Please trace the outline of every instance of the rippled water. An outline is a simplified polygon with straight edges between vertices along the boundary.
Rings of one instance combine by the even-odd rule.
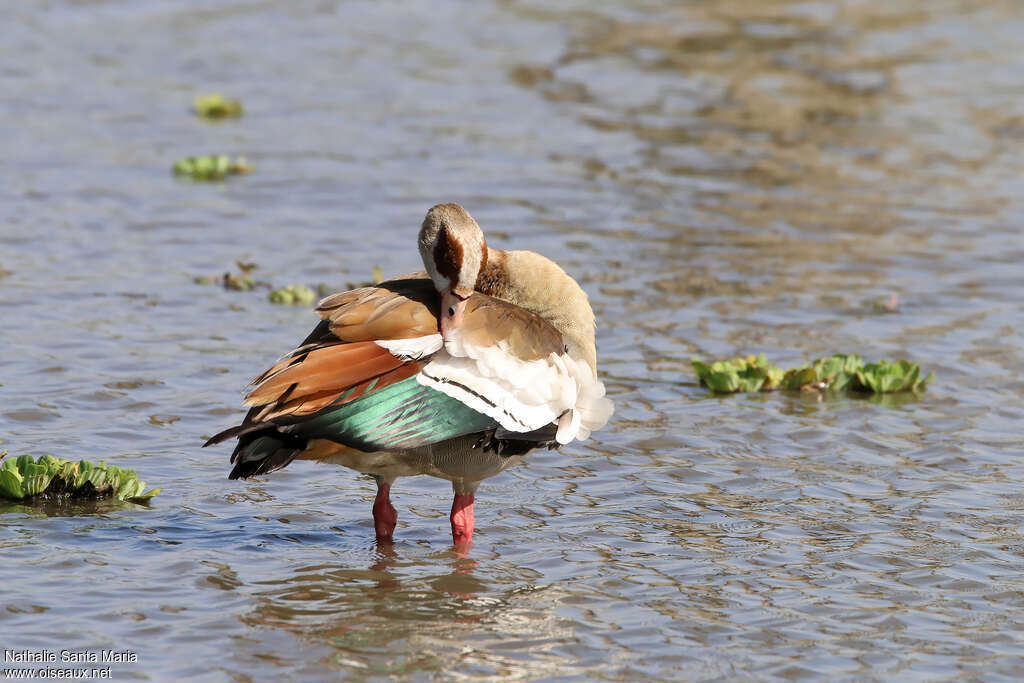
[[[1024,469],[1021,465],[1024,219],[1024,11],[1012,0],[628,3],[218,3],[49,2],[10,5],[0,32],[0,137],[5,151],[0,184],[0,437],[9,451],[99,459],[134,468],[165,491],[147,507],[1,508],[0,631],[5,649],[132,649],[139,662],[113,666],[114,677],[316,679],[333,674],[527,678],[556,675],[589,678],[1019,677],[1024,675]],[[561,262],[590,292],[599,321],[600,364],[618,411],[607,429],[558,453],[539,453],[480,487],[475,545],[466,557],[451,552],[447,520],[451,488],[442,480],[401,479],[394,492],[400,520],[394,548],[376,548],[369,514],[373,483],[344,469],[300,463],[267,478],[230,483],[226,449],[199,450],[202,439],[236,420],[244,383],[303,336],[316,319],[307,309],[270,306],[263,292],[241,293],[193,284],[194,276],[229,271],[237,259],[258,262],[257,277],[278,284],[365,281],[373,264],[390,274],[417,268],[414,234],[426,208],[442,200],[466,204],[497,247],[537,249]],[[763,352],[782,366],[846,351],[916,360],[939,377],[919,399],[825,401],[790,395],[715,397],[695,385],[688,358]],[[174,180],[169,167],[181,155],[221,152],[247,155],[257,171],[213,186]],[[240,121],[204,124],[187,113],[193,95],[213,89],[242,98],[248,111]],[[871,304],[896,293],[900,312],[878,315]]]

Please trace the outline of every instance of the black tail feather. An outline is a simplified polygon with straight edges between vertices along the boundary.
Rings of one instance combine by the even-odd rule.
[[[269,428],[273,428],[274,424],[266,421],[257,421],[256,416],[259,412],[259,408],[255,407],[249,410],[240,424],[226,429],[214,435],[203,444],[204,448],[221,442],[253,432],[263,430]]]
[[[306,448],[306,440],[282,433],[272,427],[241,435],[230,460],[235,465],[228,477],[231,480],[269,473],[285,467]]]
[[[214,435],[203,444],[203,448],[220,443],[228,439],[241,435],[246,429],[247,425],[242,424],[224,430]]]

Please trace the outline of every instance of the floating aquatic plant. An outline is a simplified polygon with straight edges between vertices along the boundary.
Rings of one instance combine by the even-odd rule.
[[[145,482],[140,480],[134,471],[101,462],[95,464],[87,460],[73,462],[47,455],[35,459],[29,455],[23,455],[16,458],[4,459],[0,466],[0,496],[15,500],[62,497],[77,498],[114,498],[118,500],[132,502],[146,502],[162,490],[159,488],[145,491]],[[0,459],[7,455],[5,451],[0,454]]]
[[[763,354],[707,363],[695,358],[691,362],[701,384],[718,393],[749,392],[778,390],[832,392],[847,391],[877,393],[918,392],[935,377],[933,372],[922,378],[919,365],[906,360],[894,361],[883,360],[865,364],[858,354],[839,354],[786,370],[769,363]]]
[[[870,391],[876,393],[894,393],[908,391],[918,391],[934,378],[934,371],[922,378],[918,364],[905,360],[891,362],[884,360],[866,364],[856,373],[857,385],[854,390]]]
[[[315,288],[299,285],[291,285],[278,289],[273,289],[268,295],[268,299],[271,303],[287,305],[312,305],[319,298],[325,297],[334,291],[328,284],[320,282]],[[350,290],[372,286],[381,283],[385,279],[382,269],[378,266],[373,266],[371,273],[372,281],[357,283],[350,282],[346,283],[346,289]]]
[[[269,289],[268,299],[271,303],[286,305],[312,305],[319,298],[327,295],[334,291],[332,287],[324,283],[320,283],[313,287],[302,285],[291,285],[275,289],[270,282],[254,279],[253,272],[260,266],[253,262],[236,261],[237,272],[226,272],[221,276],[207,276],[203,275],[194,277],[193,282],[199,285],[220,285],[230,291],[249,291],[259,288]]]
[[[251,272],[258,267],[255,263],[244,263],[240,261],[236,261],[236,265],[239,269],[239,273],[224,273],[221,279],[221,283],[225,289],[237,291],[250,291],[257,285],[252,277]]]
[[[691,362],[702,384],[717,392],[726,393],[741,392],[753,392],[777,388],[784,374],[783,370],[769,363],[763,354],[757,357],[749,356],[714,362],[709,364],[695,358]]]
[[[242,157],[232,158],[226,155],[209,155],[205,156],[187,157],[175,163],[173,169],[174,175],[186,176],[199,181],[209,181],[224,180],[227,176],[250,172],[251,168],[246,160]]]
[[[247,263],[240,261],[236,261],[238,273],[225,272],[222,276],[198,276],[192,279],[195,284],[204,285],[221,284],[225,289],[235,291],[249,291],[258,286],[271,286],[267,283],[255,281],[252,276],[252,271],[258,268],[257,263]]]
[[[268,298],[271,303],[287,305],[299,305],[310,306],[317,300],[317,292],[307,286],[301,285],[290,285],[282,288],[273,290],[269,293]]]
[[[240,100],[227,98],[218,93],[199,95],[194,99],[194,111],[199,118],[211,119],[234,118],[240,117],[244,111]]]
[[[267,297],[270,303],[281,305],[311,306],[320,298],[327,296],[337,289],[323,282],[311,286],[296,284],[275,288],[270,282],[254,279],[251,273],[259,267],[256,263],[236,261],[238,273],[226,272],[221,276],[212,276],[200,275],[193,278],[195,284],[207,286],[218,284],[231,291],[249,291],[259,288],[270,290]],[[347,283],[346,288],[350,290],[375,285],[384,280],[383,272],[377,265],[372,268],[372,280],[360,283]]]

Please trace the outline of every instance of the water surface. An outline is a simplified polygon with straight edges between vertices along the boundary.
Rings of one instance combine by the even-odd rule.
[[[616,3],[487,2],[474,4],[55,2],[10,7],[0,33],[0,135],[5,152],[0,185],[0,437],[11,452],[100,459],[133,468],[164,491],[151,505],[0,509],[3,647],[134,651],[139,662],[113,666],[116,679],[323,679],[331,676],[656,678],[1017,678],[1024,674],[1024,521],[1022,421],[1024,142],[1024,13],[1011,1],[669,2]],[[245,382],[302,338],[316,320],[309,310],[268,305],[264,292],[241,293],[193,284],[193,277],[229,271],[237,259],[259,263],[256,276],[277,284],[362,282],[375,264],[390,275],[418,267],[414,236],[425,209],[441,200],[464,203],[499,248],[529,248],[555,258],[588,289],[598,318],[600,367],[618,411],[608,428],[559,452],[539,453],[480,487],[475,545],[466,557],[452,552],[448,529],[449,485],[440,480],[402,479],[394,490],[399,522],[394,548],[377,548],[369,519],[373,482],[344,469],[300,463],[269,477],[230,483],[226,448],[199,450],[203,438],[236,421]],[[818,400],[792,395],[712,396],[696,385],[688,360],[763,352],[784,366],[839,352],[915,360],[939,377],[920,398]],[[169,167],[181,155],[221,152],[248,156],[256,172],[213,186],[174,180]],[[242,98],[248,111],[240,121],[204,124],[187,113],[193,95],[213,89]],[[898,314],[878,314],[872,303],[898,295]]]

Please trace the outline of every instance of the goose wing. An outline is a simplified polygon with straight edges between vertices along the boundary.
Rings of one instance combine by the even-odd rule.
[[[494,421],[452,398],[417,383],[415,377],[441,344],[437,320],[438,297],[426,274],[415,274],[376,285],[331,295],[320,302],[317,311],[323,320],[301,344],[252,381],[244,403],[251,408],[241,424],[214,435],[206,445],[267,429],[302,439],[327,439],[366,451],[391,450],[413,448],[496,427]]]
[[[494,419],[505,432],[531,432],[553,423],[558,423],[557,441],[563,444],[588,437],[590,432],[603,426],[611,415],[613,403],[604,396],[605,389],[586,360],[572,357],[561,335],[552,325],[538,315],[507,302],[475,292],[467,301],[461,324],[448,334],[443,349],[433,356],[416,377],[419,383],[432,388]]]

